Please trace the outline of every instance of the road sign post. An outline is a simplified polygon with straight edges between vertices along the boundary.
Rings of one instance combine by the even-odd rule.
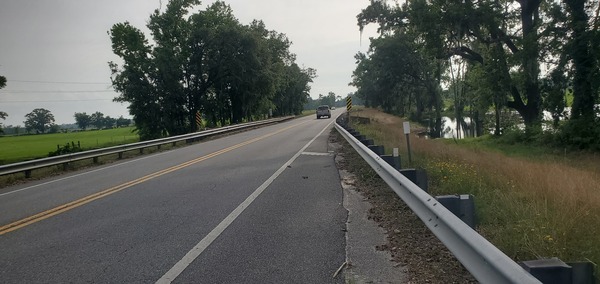
[[[406,122],[403,122],[403,127],[404,133],[406,136],[407,145],[408,155],[408,159],[409,165],[412,165],[411,153],[410,144],[410,140],[409,136],[410,132],[410,125],[408,121],[404,121]]]
[[[348,124],[350,124],[350,120],[351,116],[350,115],[352,107],[352,100],[351,96],[348,96],[346,100],[347,112],[347,116]]]
[[[202,122],[201,113],[198,111],[197,110],[195,118],[197,127],[197,130],[200,130],[202,127]]]

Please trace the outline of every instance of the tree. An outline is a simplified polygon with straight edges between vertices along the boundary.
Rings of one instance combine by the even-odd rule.
[[[553,116],[554,124],[560,131],[560,142],[579,148],[600,148],[599,144],[595,141],[600,141],[600,110],[597,106],[599,99],[600,83],[597,79],[600,75],[600,5],[597,1],[565,0],[558,2],[554,2],[550,9],[553,13],[552,31],[550,39],[544,44],[547,53],[553,58],[557,58],[550,76],[543,84],[546,100],[545,104]],[[565,97],[567,93],[572,94],[573,99],[570,119],[565,123],[559,125],[557,120],[564,116]]]
[[[100,112],[96,112],[90,115],[90,124],[97,128],[97,129],[101,129],[103,128],[105,124],[104,119],[104,114]]]
[[[86,130],[87,128],[91,123],[91,117],[84,112],[82,113],[76,113],[75,112],[74,117],[79,128],[83,129],[81,130]]]
[[[55,121],[53,114],[49,110],[41,108],[36,108],[30,114],[25,115],[26,121],[24,121],[25,126],[28,130],[34,130],[38,133],[45,133]]]
[[[0,76],[0,89],[4,88],[6,85],[6,79],[4,76]],[[0,119],[5,120],[8,115],[6,112],[0,111]],[[1,122],[0,125],[0,133],[3,133],[3,129],[2,131],[3,126]]]
[[[103,120],[103,128],[112,128],[116,125],[117,119],[115,118],[109,117],[111,116],[105,116]]]
[[[47,132],[48,133],[52,134],[55,133],[59,133],[61,131],[61,127],[59,125],[55,124],[52,124],[48,127]]]
[[[130,126],[129,125],[131,124],[131,120],[129,119],[127,119],[122,116],[120,116],[120,117],[116,119],[116,127]]]
[[[442,106],[440,82],[443,65],[441,61],[429,55],[423,44],[419,42],[414,33],[404,30],[399,30],[398,32],[372,40],[367,54],[358,53],[355,57],[358,64],[356,69],[353,73],[353,80],[351,84],[358,87],[357,96],[365,101],[366,106],[381,106],[386,112],[409,116],[419,121],[423,120],[426,111],[431,111],[431,119],[433,131],[432,136],[437,137],[441,130],[441,114]]]
[[[274,114],[277,115],[296,115],[301,113],[303,109],[303,105],[307,102],[309,98],[310,86],[308,85],[316,76],[316,70],[311,68],[303,69],[296,64],[294,63],[284,68],[283,77],[277,90],[273,102],[276,107]]]
[[[320,100],[320,105],[329,105],[330,107],[335,105],[336,97],[335,93],[330,91],[327,96],[322,96]]]
[[[0,119],[5,120],[8,115],[6,112],[0,111]],[[1,122],[0,124],[0,133],[4,133],[3,128],[3,126]]]
[[[598,56],[600,54],[598,45],[600,42],[600,32],[599,30],[600,20],[599,16],[600,6],[597,2],[594,6],[585,7],[587,1],[579,0],[564,0],[566,15],[561,18],[565,20],[570,36],[570,40],[567,44],[568,48],[562,50],[565,56],[572,63],[573,91],[574,98],[572,108],[572,118],[577,119],[581,118],[592,122],[596,117],[595,105],[598,101],[598,92],[600,85],[597,79],[600,74],[600,64]],[[591,22],[589,14],[595,13],[595,19]]]

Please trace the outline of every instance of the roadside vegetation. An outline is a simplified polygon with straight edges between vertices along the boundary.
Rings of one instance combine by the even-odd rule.
[[[591,261],[596,264],[600,262],[600,173],[599,169],[600,161],[597,154],[561,152],[555,149],[502,144],[485,138],[466,141],[420,138],[414,134],[421,131],[413,125],[410,139],[413,162],[411,166],[425,169],[429,173],[430,195],[463,194],[472,194],[475,198],[478,223],[477,231],[505,253],[517,261],[556,257],[566,262]],[[361,109],[352,115],[370,118],[370,124],[353,124],[361,133],[375,140],[376,144],[383,144],[389,153],[393,147],[400,148],[403,167],[407,167],[406,143],[402,128],[402,118],[373,109]]]

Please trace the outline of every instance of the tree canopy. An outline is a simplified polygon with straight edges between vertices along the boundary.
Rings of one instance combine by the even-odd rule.
[[[411,0],[402,5],[390,5],[386,0],[371,0],[369,5],[357,17],[360,30],[373,22],[379,25],[379,37],[372,40],[369,53],[356,55],[358,65],[354,73],[352,82],[358,89],[357,94],[365,99],[366,103],[383,107],[385,111],[411,115],[419,119],[423,110],[431,109],[435,118],[439,120],[440,98],[453,97],[455,114],[459,117],[467,107],[476,122],[491,109],[496,113],[496,133],[500,128],[499,113],[504,107],[518,112],[529,133],[537,133],[541,128],[543,110],[547,110],[557,119],[563,116],[567,93],[573,96],[572,110],[567,125],[576,121],[585,121],[586,125],[598,120],[597,108],[599,88],[600,22],[598,1],[568,0],[557,2],[547,2],[539,0],[485,0],[481,1]]]
[[[34,130],[38,133],[45,133],[53,124],[55,120],[53,114],[49,110],[42,108],[36,108],[32,112],[25,115],[26,121],[24,121],[25,126],[28,131]]]
[[[147,139],[180,134],[198,130],[194,119],[199,112],[210,126],[253,120],[266,114],[271,110],[277,115],[299,114],[309,94],[309,84],[315,76],[315,69],[301,68],[295,63],[295,56],[288,51],[291,43],[285,35],[266,28],[263,22],[257,20],[245,26],[236,19],[231,8],[223,2],[218,1],[199,11],[189,14],[190,10],[201,2],[194,0],[178,0],[169,2],[164,13],[157,9],[150,17],[147,26],[152,35],[153,43],[149,43],[142,31],[127,22],[114,24],[109,33],[111,39],[113,52],[123,60],[122,64],[110,62],[113,86],[120,94],[114,101],[129,102],[129,109],[142,139]]]
[[[90,115],[86,115],[88,114],[84,112],[82,113],[76,113],[75,112],[74,117],[79,128],[86,130],[87,128],[91,123],[91,119]]]
[[[105,127],[106,126],[104,114],[98,111],[94,112],[96,113],[92,113],[89,117],[89,123],[98,129],[101,129]]]

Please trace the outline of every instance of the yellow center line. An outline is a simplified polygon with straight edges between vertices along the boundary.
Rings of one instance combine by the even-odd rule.
[[[229,147],[212,153],[183,163],[166,169],[155,172],[139,178],[110,188],[65,204],[53,208],[5,225],[0,227],[0,236],[38,222],[56,215],[60,214],[115,193],[125,189],[161,176],[184,168],[239,148],[264,139],[285,131],[308,122],[309,121],[304,122],[289,126],[274,132],[246,141]]]

